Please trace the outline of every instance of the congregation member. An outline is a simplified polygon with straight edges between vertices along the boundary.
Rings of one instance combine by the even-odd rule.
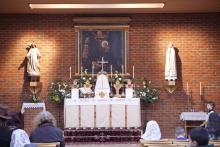
[[[149,141],[156,141],[161,139],[161,133],[160,128],[157,122],[153,120],[152,120],[148,122],[147,123],[146,127],[145,132],[141,137],[143,139]]]
[[[185,131],[183,127],[177,127],[175,130],[176,140],[187,140],[187,138],[185,136]]]
[[[33,127],[35,128],[33,132],[31,133],[30,138],[31,142],[34,143],[47,143],[56,142],[60,142],[60,146],[63,147],[64,147],[64,140],[63,131],[60,129],[56,127],[56,121],[54,117],[51,113],[47,111],[42,111],[44,112],[40,112],[34,119],[33,123]]]
[[[213,102],[208,102],[207,105],[207,112],[208,110],[206,120],[199,126],[204,127],[202,126],[206,127],[207,126],[210,114],[214,113],[215,111],[214,112],[215,107],[215,103]]]
[[[192,147],[214,147],[213,145],[209,145],[209,138],[208,131],[206,129],[199,127],[200,128],[195,128],[191,130],[189,134],[190,136],[190,141],[189,146]]]
[[[20,116],[20,113],[14,112],[9,113],[8,110],[8,106],[4,105],[0,105],[0,146],[3,147],[24,147],[25,145],[30,143],[29,137],[25,131],[20,128],[22,128]]]
[[[207,126],[206,128],[209,134],[210,139],[213,140],[218,140],[220,137],[220,117],[219,113],[215,112],[211,114],[210,115],[208,121]]]

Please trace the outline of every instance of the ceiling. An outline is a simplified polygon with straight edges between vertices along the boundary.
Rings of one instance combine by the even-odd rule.
[[[111,14],[122,13],[120,14],[127,13],[194,13],[215,12],[220,12],[220,0],[134,0],[107,0],[103,2],[103,0],[49,0],[1,0],[0,3],[0,13],[17,13],[38,14]],[[160,9],[30,9],[28,4],[33,3],[68,3],[66,4],[73,3],[94,3],[92,4],[99,3],[147,3],[150,2],[164,2],[165,4],[164,8]]]

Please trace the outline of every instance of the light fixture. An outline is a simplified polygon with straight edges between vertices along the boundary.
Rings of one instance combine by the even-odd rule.
[[[29,4],[29,7],[32,9],[119,9],[123,8],[127,9],[134,8],[163,8],[165,4],[163,3],[127,3],[125,4]]]

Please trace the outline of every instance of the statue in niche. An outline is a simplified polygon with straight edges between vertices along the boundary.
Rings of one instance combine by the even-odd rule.
[[[40,74],[40,61],[41,55],[39,51],[39,50],[34,42],[32,43],[28,46],[29,51],[28,49],[28,52],[26,56],[27,58],[27,71],[28,75],[31,79],[31,82],[35,82],[39,80]]]
[[[167,49],[166,53],[166,57],[165,72],[165,79],[169,81],[172,81],[177,80],[177,73],[176,62],[176,58],[174,46],[172,42],[170,42]]]

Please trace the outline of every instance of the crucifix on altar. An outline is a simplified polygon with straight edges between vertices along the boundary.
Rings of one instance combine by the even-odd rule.
[[[98,61],[99,65],[100,63],[102,67],[101,72],[102,74],[104,72],[103,68],[104,64],[107,64],[108,62],[109,61],[104,61],[104,57],[103,56],[101,61]]]
[[[109,62],[105,61],[104,62],[104,58],[103,56],[101,61],[98,61],[98,63],[102,65],[101,74],[99,75],[97,75],[97,79],[95,87],[95,97],[98,98],[109,98],[110,89],[109,80],[108,82],[108,77],[104,74],[104,70],[103,68],[104,64],[106,64]]]

